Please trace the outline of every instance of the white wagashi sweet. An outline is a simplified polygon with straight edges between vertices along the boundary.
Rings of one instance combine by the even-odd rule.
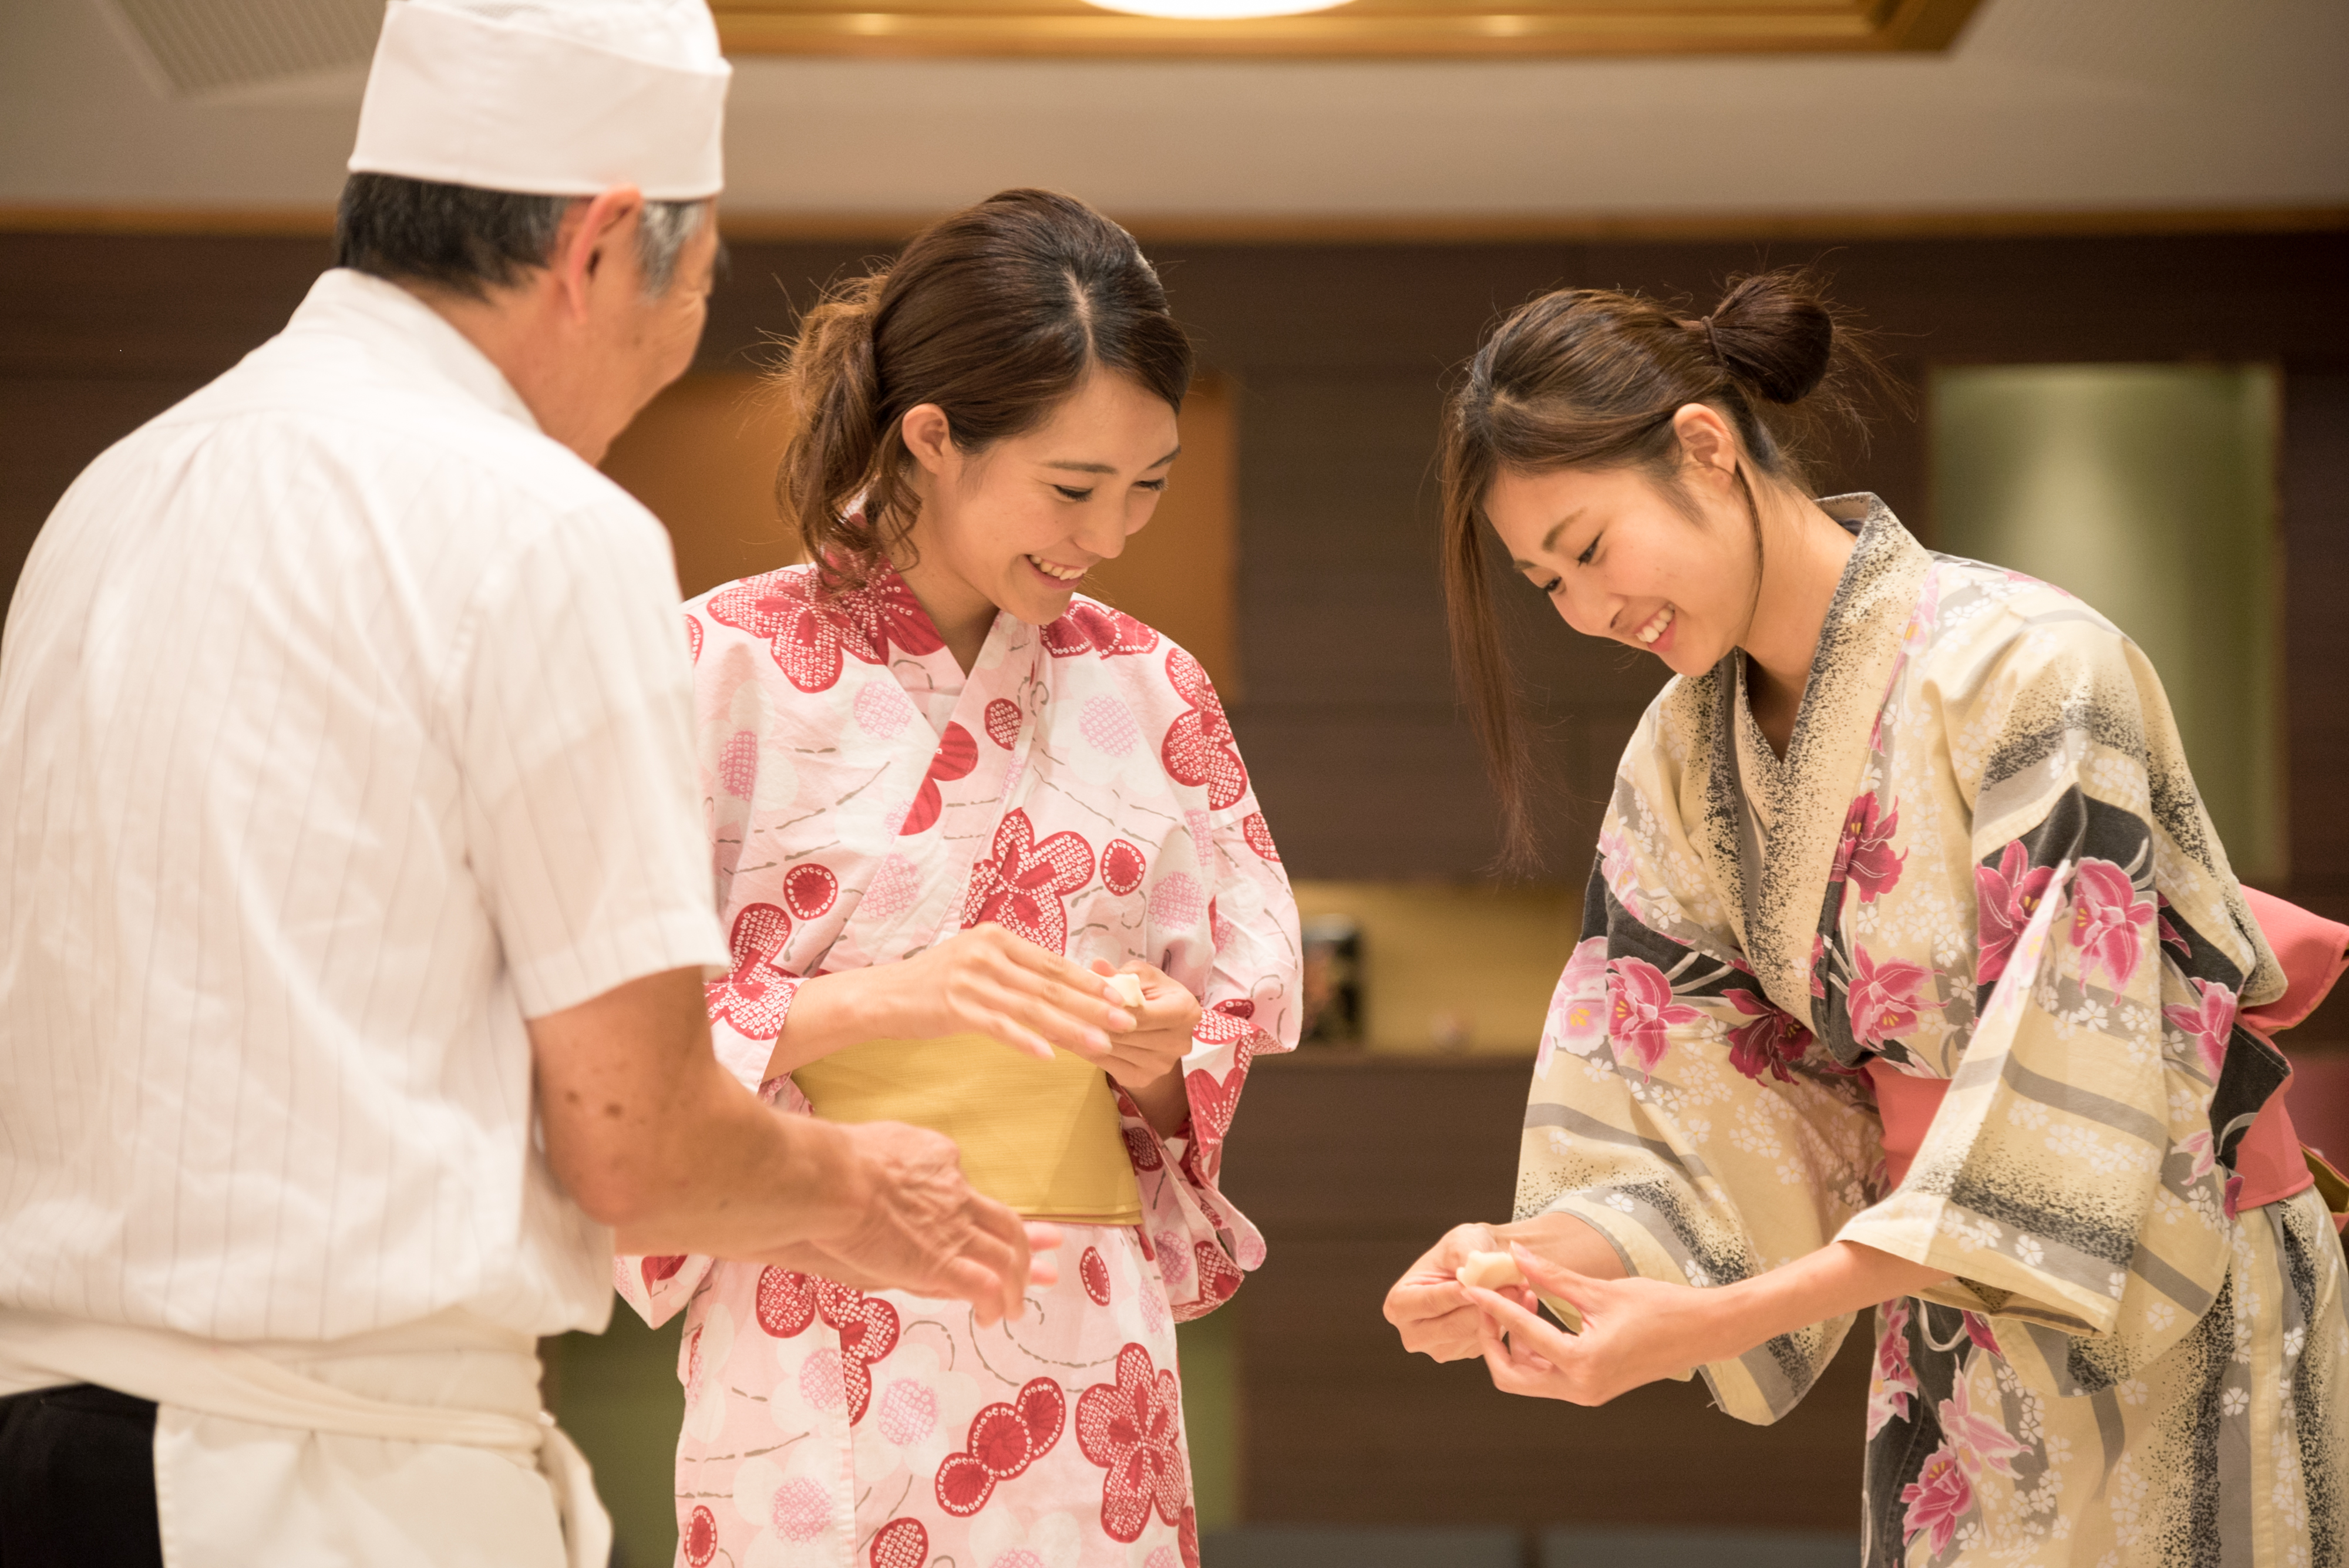
[[[1122,972],[1104,977],[1118,1001],[1127,1007],[1139,1010],[1144,1003],[1144,995],[1140,977],[1130,972]]]
[[[1505,1286],[1523,1286],[1528,1282],[1512,1253],[1507,1251],[1472,1251],[1465,1262],[1455,1269],[1455,1277],[1463,1285],[1496,1290]],[[1543,1293],[1538,1299],[1569,1333],[1579,1333],[1581,1325],[1580,1313],[1572,1305]]]
[[[1455,1270],[1455,1277],[1463,1285],[1496,1290],[1505,1285],[1522,1285],[1526,1283],[1525,1277],[1514,1256],[1507,1251],[1472,1251],[1465,1262]]]

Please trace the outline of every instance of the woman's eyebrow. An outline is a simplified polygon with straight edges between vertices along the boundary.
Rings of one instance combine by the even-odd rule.
[[[1577,508],[1557,523],[1544,535],[1538,547],[1545,554],[1553,552],[1557,539],[1561,533],[1582,514],[1583,508]],[[1513,557],[1511,564],[1513,568],[1521,571],[1538,570],[1535,564]]]
[[[1049,469],[1096,474],[1111,475],[1120,472],[1112,464],[1070,460],[1050,460],[1040,465]],[[1153,469],[1168,465],[1179,455],[1182,449],[1180,445],[1147,467]]]
[[[1539,548],[1545,553],[1549,553],[1554,549],[1558,537],[1569,524],[1581,515],[1583,508],[1578,508],[1559,520],[1544,536]]]

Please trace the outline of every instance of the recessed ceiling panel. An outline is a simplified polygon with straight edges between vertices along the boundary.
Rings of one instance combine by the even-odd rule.
[[[1196,21],[1123,14],[1079,0],[712,0],[729,53],[901,56],[1349,57],[1603,56],[1940,50],[1948,47],[1981,0],[1354,0],[1310,14]]]
[[[364,67],[371,57],[383,18],[384,0],[111,0],[115,14],[125,22],[176,95],[194,97],[323,71]]]

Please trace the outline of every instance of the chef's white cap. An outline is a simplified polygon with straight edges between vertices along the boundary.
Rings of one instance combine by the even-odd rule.
[[[730,74],[706,0],[390,0],[367,83],[349,169],[514,192],[586,197],[620,184],[636,184],[647,200],[683,201],[714,196],[721,187],[723,101]]]

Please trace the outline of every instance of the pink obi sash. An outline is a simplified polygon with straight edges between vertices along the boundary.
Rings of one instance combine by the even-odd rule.
[[[2245,887],[2242,893],[2288,980],[2286,994],[2275,1002],[2240,1012],[2238,1021],[2264,1041],[2306,1019],[2349,966],[2349,929],[2278,898]],[[2286,1107],[2289,1077],[2262,1107],[2236,1147],[2237,1211],[2288,1199],[2314,1185],[2316,1176],[2304,1154]],[[1904,1075],[1877,1056],[1865,1063],[1881,1116],[1888,1179],[1896,1187],[1904,1179],[1948,1088],[1948,1080]],[[2335,1216],[2336,1228],[2349,1216]]]

